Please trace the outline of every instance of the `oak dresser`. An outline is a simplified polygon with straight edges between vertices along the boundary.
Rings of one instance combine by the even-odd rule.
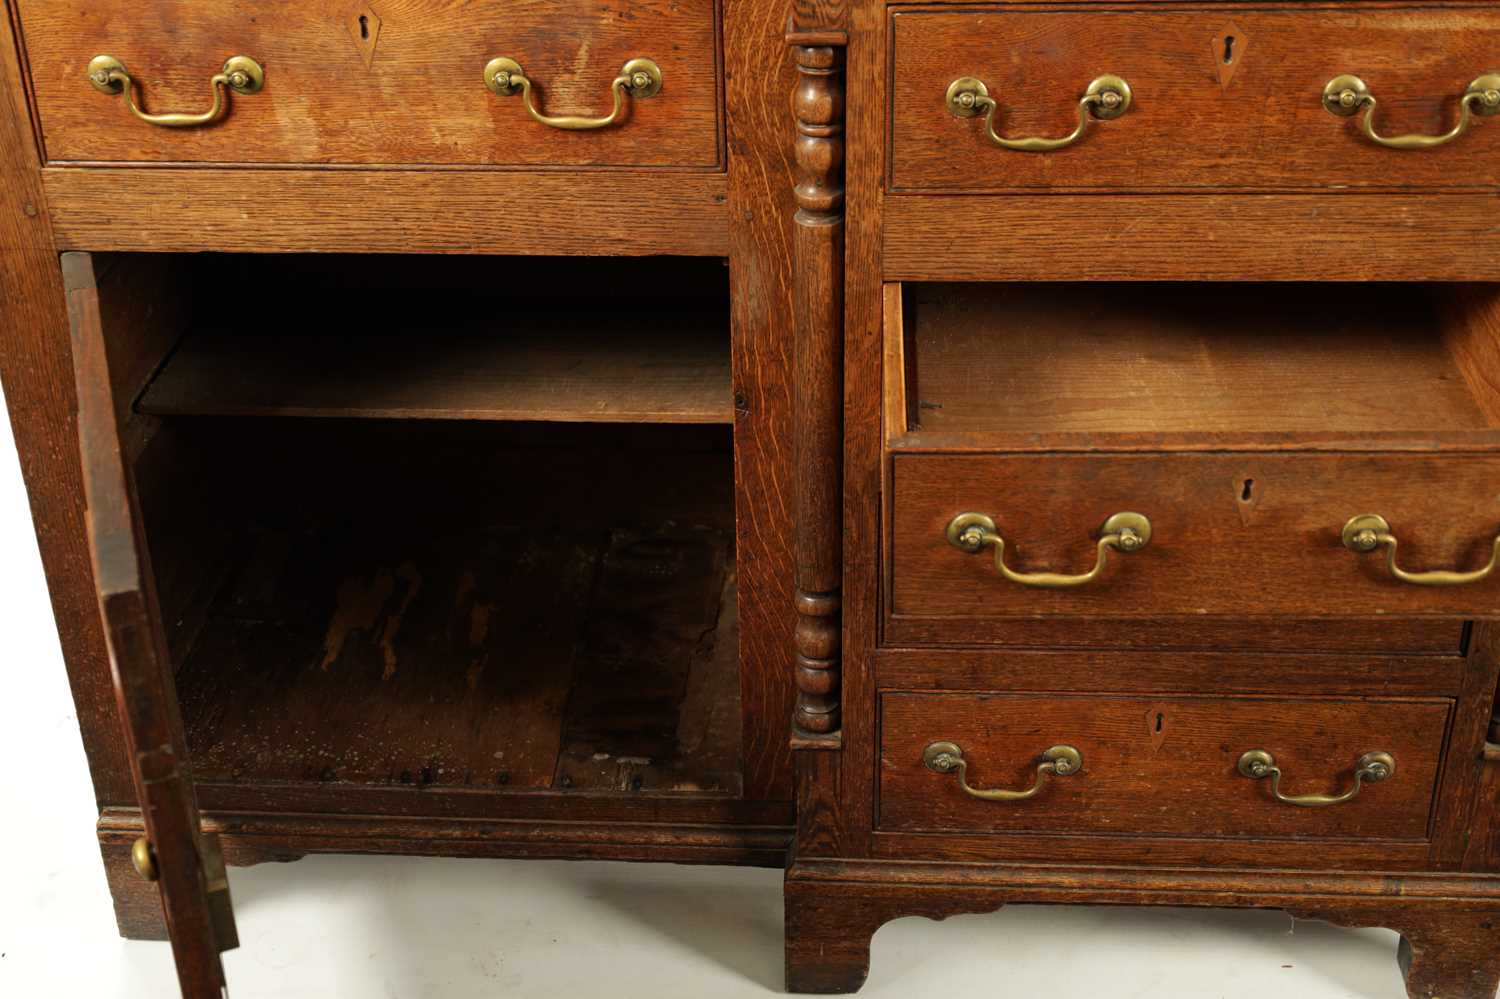
[[[1493,999],[1500,975],[1500,297],[1500,16],[1493,4],[855,3],[823,58],[822,91],[842,94],[844,168],[846,301],[842,358],[842,592],[829,564],[819,584],[842,629],[805,618],[803,652],[840,681],[807,682],[797,738],[798,832],[786,880],[788,982],[796,992],[853,992],[867,975],[871,933],[890,918],[990,911],[1008,902],[1259,907],[1401,933],[1400,961],[1411,997]]]
[[[0,364],[99,806],[99,843],[123,935],[171,940],[184,996],[222,994],[220,952],[236,945],[228,868],[327,851],[785,864],[788,988],[851,992],[864,980],[872,932],[888,918],[991,910],[1007,902],[1258,906],[1397,931],[1411,995],[1492,999],[1500,979],[1500,263],[1500,24],[1492,4],[885,3],[872,0],[645,0],[146,2],[118,9],[68,0],[7,0],[0,26],[0,279],[5,319]]]

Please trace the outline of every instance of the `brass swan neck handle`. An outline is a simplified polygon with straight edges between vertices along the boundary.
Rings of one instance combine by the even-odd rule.
[[[1002,137],[995,131],[995,119],[1000,103],[990,96],[987,85],[975,77],[960,77],[950,83],[945,98],[946,107],[955,117],[974,117],[984,115],[985,135],[994,145],[1007,150],[1027,152],[1045,152],[1064,148],[1078,141],[1083,135],[1091,120],[1110,120],[1120,117],[1129,110],[1132,102],[1132,92],[1128,83],[1120,77],[1107,74],[1092,80],[1077,103],[1078,122],[1071,132],[1060,138],[1029,137],[1017,138]]]
[[[213,103],[207,111],[199,113],[147,113],[137,102],[135,96],[136,83],[122,62],[113,56],[99,55],[90,62],[86,72],[93,87],[106,94],[121,95],[128,110],[137,118],[150,125],[171,128],[199,127],[215,123],[223,117],[226,111],[225,90],[241,95],[255,94],[264,87],[265,73],[260,63],[246,56],[233,56],[224,63],[222,69],[210,79]]]
[[[1363,754],[1356,763],[1353,785],[1347,790],[1337,794],[1286,795],[1281,790],[1282,772],[1271,753],[1261,748],[1245,752],[1239,759],[1237,769],[1241,775],[1253,780],[1260,780],[1270,776],[1272,795],[1277,801],[1301,807],[1326,807],[1350,801],[1359,795],[1364,785],[1378,783],[1393,777],[1396,771],[1396,761],[1390,753],[1383,751],[1374,751]]]
[[[1374,122],[1377,101],[1364,80],[1352,74],[1344,74],[1334,77],[1325,86],[1321,100],[1326,110],[1339,117],[1352,117],[1365,108],[1365,114],[1360,123],[1361,130],[1371,141],[1388,148],[1410,150],[1431,148],[1449,143],[1468,131],[1475,116],[1483,117],[1500,113],[1500,74],[1489,73],[1481,76],[1471,82],[1459,98],[1459,119],[1448,132],[1438,135],[1414,134],[1384,137],[1375,131]]]
[[[568,131],[585,131],[606,128],[622,120],[626,94],[638,100],[652,97],[661,90],[663,79],[661,69],[652,59],[634,58],[625,63],[620,73],[612,82],[613,107],[609,114],[599,117],[544,115],[534,104],[532,94],[533,84],[516,61],[506,57],[497,57],[489,62],[484,69],[483,78],[488,89],[501,96],[521,95],[524,107],[532,119],[545,126]]]
[[[994,789],[980,789],[972,787],[967,781],[967,762],[960,747],[953,742],[934,742],[926,747],[923,756],[924,765],[933,772],[941,774],[956,773],[960,788],[969,796],[986,801],[1021,801],[1034,797],[1042,791],[1049,777],[1067,777],[1080,772],[1083,763],[1082,755],[1075,747],[1063,744],[1051,747],[1043,753],[1036,768],[1036,778],[1030,786],[1022,790]]]
[[[1096,559],[1093,568],[1081,574],[1071,575],[1048,572],[1019,572],[1008,567],[1004,561],[1006,541],[999,533],[994,520],[985,514],[967,512],[954,517],[945,529],[948,543],[965,552],[975,554],[987,546],[993,547],[996,570],[1006,579],[1017,584],[1037,588],[1056,589],[1077,587],[1092,582],[1103,572],[1110,550],[1126,554],[1144,549],[1151,539],[1152,529],[1149,519],[1139,513],[1125,512],[1114,514],[1106,520],[1096,545]]]
[[[1479,582],[1491,576],[1500,562],[1500,533],[1494,538],[1488,563],[1481,568],[1469,571],[1437,570],[1414,572],[1401,568],[1396,562],[1398,542],[1386,520],[1379,515],[1367,514],[1352,517],[1342,528],[1342,542],[1348,550],[1358,553],[1367,553],[1383,547],[1386,551],[1386,564],[1392,576],[1403,583],[1426,586],[1456,586]]]

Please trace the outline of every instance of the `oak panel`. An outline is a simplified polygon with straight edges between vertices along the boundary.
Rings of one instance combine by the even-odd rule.
[[[59,248],[193,253],[202,251],[535,254],[646,256],[659,254],[723,256],[729,253],[726,181],[722,174],[681,175],[662,172],[594,171],[583,185],[577,176],[560,172],[49,168],[41,171]]]
[[[226,163],[570,165],[717,167],[720,163],[717,9],[714,0],[645,0],[619,5],[563,0],[411,0],[381,5],[363,40],[355,6],[294,0],[206,5],[183,0],[104,6],[73,0],[20,3],[46,157],[50,162],[85,161]],[[211,103],[208,80],[231,55],[248,55],[265,66],[265,88],[255,95],[231,97],[227,115],[213,127],[186,129],[155,128],[131,117],[120,99],[94,90],[84,74],[90,60],[101,53],[118,57],[136,78],[146,110],[202,111]],[[569,132],[546,127],[527,118],[520,96],[499,97],[485,88],[481,72],[496,55],[517,60],[534,85],[544,113],[602,115],[610,108],[610,85],[628,59],[642,55],[656,60],[663,73],[662,92],[646,100],[629,99],[627,121],[598,131]]]
[[[1378,146],[1360,134],[1356,119],[1333,116],[1321,106],[1322,89],[1335,74],[1359,75],[1378,99],[1377,128],[1382,134],[1444,133],[1456,120],[1458,97],[1475,77],[1490,71],[1500,40],[1500,24],[1484,9],[1268,10],[1019,11],[992,7],[965,11],[901,12],[893,15],[891,184],[894,190],[1350,190],[1399,187],[1492,189],[1500,180],[1500,130],[1477,122],[1462,140],[1415,154]],[[1001,136],[1065,136],[1077,122],[1076,104],[1089,81],[1106,72],[1123,77],[1133,90],[1133,106],[1118,120],[1091,122],[1081,140],[1067,148],[1039,154],[998,149],[984,137],[982,119],[955,118],[943,104],[949,82],[964,75],[980,78],[1001,107],[994,120]],[[1226,63],[1224,38],[1234,36]]]
[[[886,280],[976,281],[1077,280],[1103,265],[1101,276],[1142,281],[1350,280],[1461,281],[1500,280],[1500,229],[1493,221],[1500,210],[1500,197],[1490,193],[1429,195],[1348,193],[1338,196],[1247,194],[1230,197],[1167,194],[1072,195],[1058,193],[1042,201],[1027,195],[931,195],[890,197],[885,204],[880,264]]]
[[[1474,568],[1485,564],[1500,524],[1500,458],[1490,455],[1374,454],[899,455],[895,458],[890,610],[898,615],[958,618],[1073,616],[1126,620],[1153,615],[1322,616],[1398,614],[1482,617],[1500,612],[1500,577],[1457,587],[1414,586],[1393,580],[1382,554],[1356,554],[1342,547],[1340,529],[1354,515],[1379,512],[1400,542],[1400,565],[1410,570]],[[1133,510],[1150,517],[1155,531],[1147,548],[1128,555],[1112,553],[1101,576],[1086,586],[1053,590],[1018,585],[998,577],[991,548],[972,556],[948,544],[944,528],[954,516],[967,510],[990,514],[1007,543],[1006,564],[1021,572],[1081,573],[1094,566],[1096,538],[1107,516]]]
[[[890,693],[881,700],[880,828],[890,830],[941,829],[1206,835],[1248,837],[1323,836],[1418,839],[1427,837],[1432,794],[1451,704],[1449,700],[1287,699],[1242,697],[1099,697],[1055,695]],[[956,775],[935,774],[922,764],[923,748],[938,739],[959,744],[968,763],[968,782],[977,787],[1018,789],[1032,785],[1040,754],[1054,744],[1071,744],[1082,753],[1083,770],[1066,778],[1050,778],[1039,795],[1021,802],[981,801],[962,792]],[[1282,792],[1289,795],[1336,793],[1348,788],[1357,758],[1375,749],[1390,752],[1397,760],[1395,775],[1337,806],[1305,809],[1273,800],[1268,779],[1254,781],[1235,772],[1240,755],[1251,748],[1270,751],[1283,771]]]

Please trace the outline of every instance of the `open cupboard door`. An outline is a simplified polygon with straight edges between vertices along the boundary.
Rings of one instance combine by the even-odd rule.
[[[238,945],[226,874],[217,838],[202,833],[160,610],[139,520],[138,500],[125,455],[131,399],[115,400],[118,378],[103,333],[94,258],[87,253],[67,253],[62,258],[70,319],[71,341],[78,402],[78,423],[91,555],[122,727],[144,821],[145,836],[135,844],[134,859],[140,875],[157,883],[183,994],[188,999],[226,995],[220,953]]]

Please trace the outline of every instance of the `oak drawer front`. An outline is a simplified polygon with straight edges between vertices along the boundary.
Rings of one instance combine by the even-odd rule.
[[[1216,8],[1167,11],[913,11],[893,14],[891,185],[895,190],[1259,189],[1480,188],[1500,184],[1500,119],[1474,115],[1465,134],[1440,147],[1412,151],[1383,148],[1361,132],[1365,104],[1352,117],[1337,117],[1323,107],[1324,86],[1343,74],[1358,76],[1379,103],[1373,122],[1377,135],[1443,134],[1458,124],[1460,99],[1475,78],[1500,72],[1500,23],[1490,10],[1424,8],[1349,11],[1227,10]],[[1064,138],[1080,121],[1079,103],[1091,81],[1110,73],[1129,84],[1130,106],[1112,120],[1089,119],[1075,144],[1046,152],[1000,149],[985,136],[985,116],[956,117],[944,103],[951,83],[966,76],[982,81],[995,104],[994,129],[999,137]]]
[[[1464,570],[1475,574],[1494,561],[1500,521],[1500,457],[1479,454],[1383,453],[1329,454],[1186,453],[1061,455],[993,454],[898,454],[894,460],[888,611],[894,619],[950,619],[945,645],[965,642],[963,619],[1065,617],[1120,620],[1161,616],[1332,617],[1395,615],[1493,616],[1500,613],[1500,569],[1465,585],[1428,585],[1396,579],[1388,562],[1389,548],[1372,536],[1373,551],[1346,548],[1344,528],[1356,515],[1382,516],[1397,546],[1396,567],[1403,573]],[[994,526],[988,537],[1004,540],[1004,565],[1024,581],[1001,577],[991,542],[967,552],[948,540],[956,519],[967,512],[985,515]],[[1142,515],[1150,524],[1149,543],[1132,552],[1106,541],[1106,522],[1121,512]],[[1073,578],[1065,589],[1035,585],[1038,572]]]
[[[624,5],[571,0],[457,3],[431,0],[399,4],[330,4],[285,0],[248,4],[203,4],[154,0],[132,5],[105,5],[68,0],[23,0],[21,18],[47,158],[51,161],[589,166],[714,168],[720,164],[718,24],[715,0],[652,0]],[[264,87],[254,94],[228,93],[221,117],[202,127],[156,127],[134,117],[122,99],[91,86],[86,70],[98,55],[112,56],[129,71],[137,101],[146,113],[204,113],[214,104],[210,81],[232,56],[250,57],[264,69]],[[622,96],[621,119],[605,127],[584,131],[550,127],[529,118],[522,94],[499,95],[486,86],[486,67],[498,56],[514,60],[533,87],[530,101],[545,116],[604,117],[613,109],[612,83],[629,60],[649,58],[660,70],[661,89],[650,97]]]
[[[1376,839],[1422,839],[1428,837],[1429,815],[1451,704],[1447,699],[1287,699],[1244,697],[1167,697],[1158,699],[1056,694],[944,694],[896,692],[881,698],[880,829],[891,831],[955,830],[1247,837],[1362,837]],[[1239,758],[1257,749],[1270,755],[1281,774],[1276,788],[1286,797],[1337,797],[1353,791],[1362,758],[1381,752],[1394,762],[1383,780],[1361,775],[1357,792],[1338,804],[1298,805],[1276,799],[1271,775],[1253,779],[1239,773]],[[1037,772],[1048,750],[1059,745],[1075,749],[1082,765],[1066,775]],[[963,781],[976,791],[1040,789],[1020,800],[987,800],[967,794],[951,764],[955,747],[965,762]],[[951,758],[928,766],[929,746],[946,744]]]

